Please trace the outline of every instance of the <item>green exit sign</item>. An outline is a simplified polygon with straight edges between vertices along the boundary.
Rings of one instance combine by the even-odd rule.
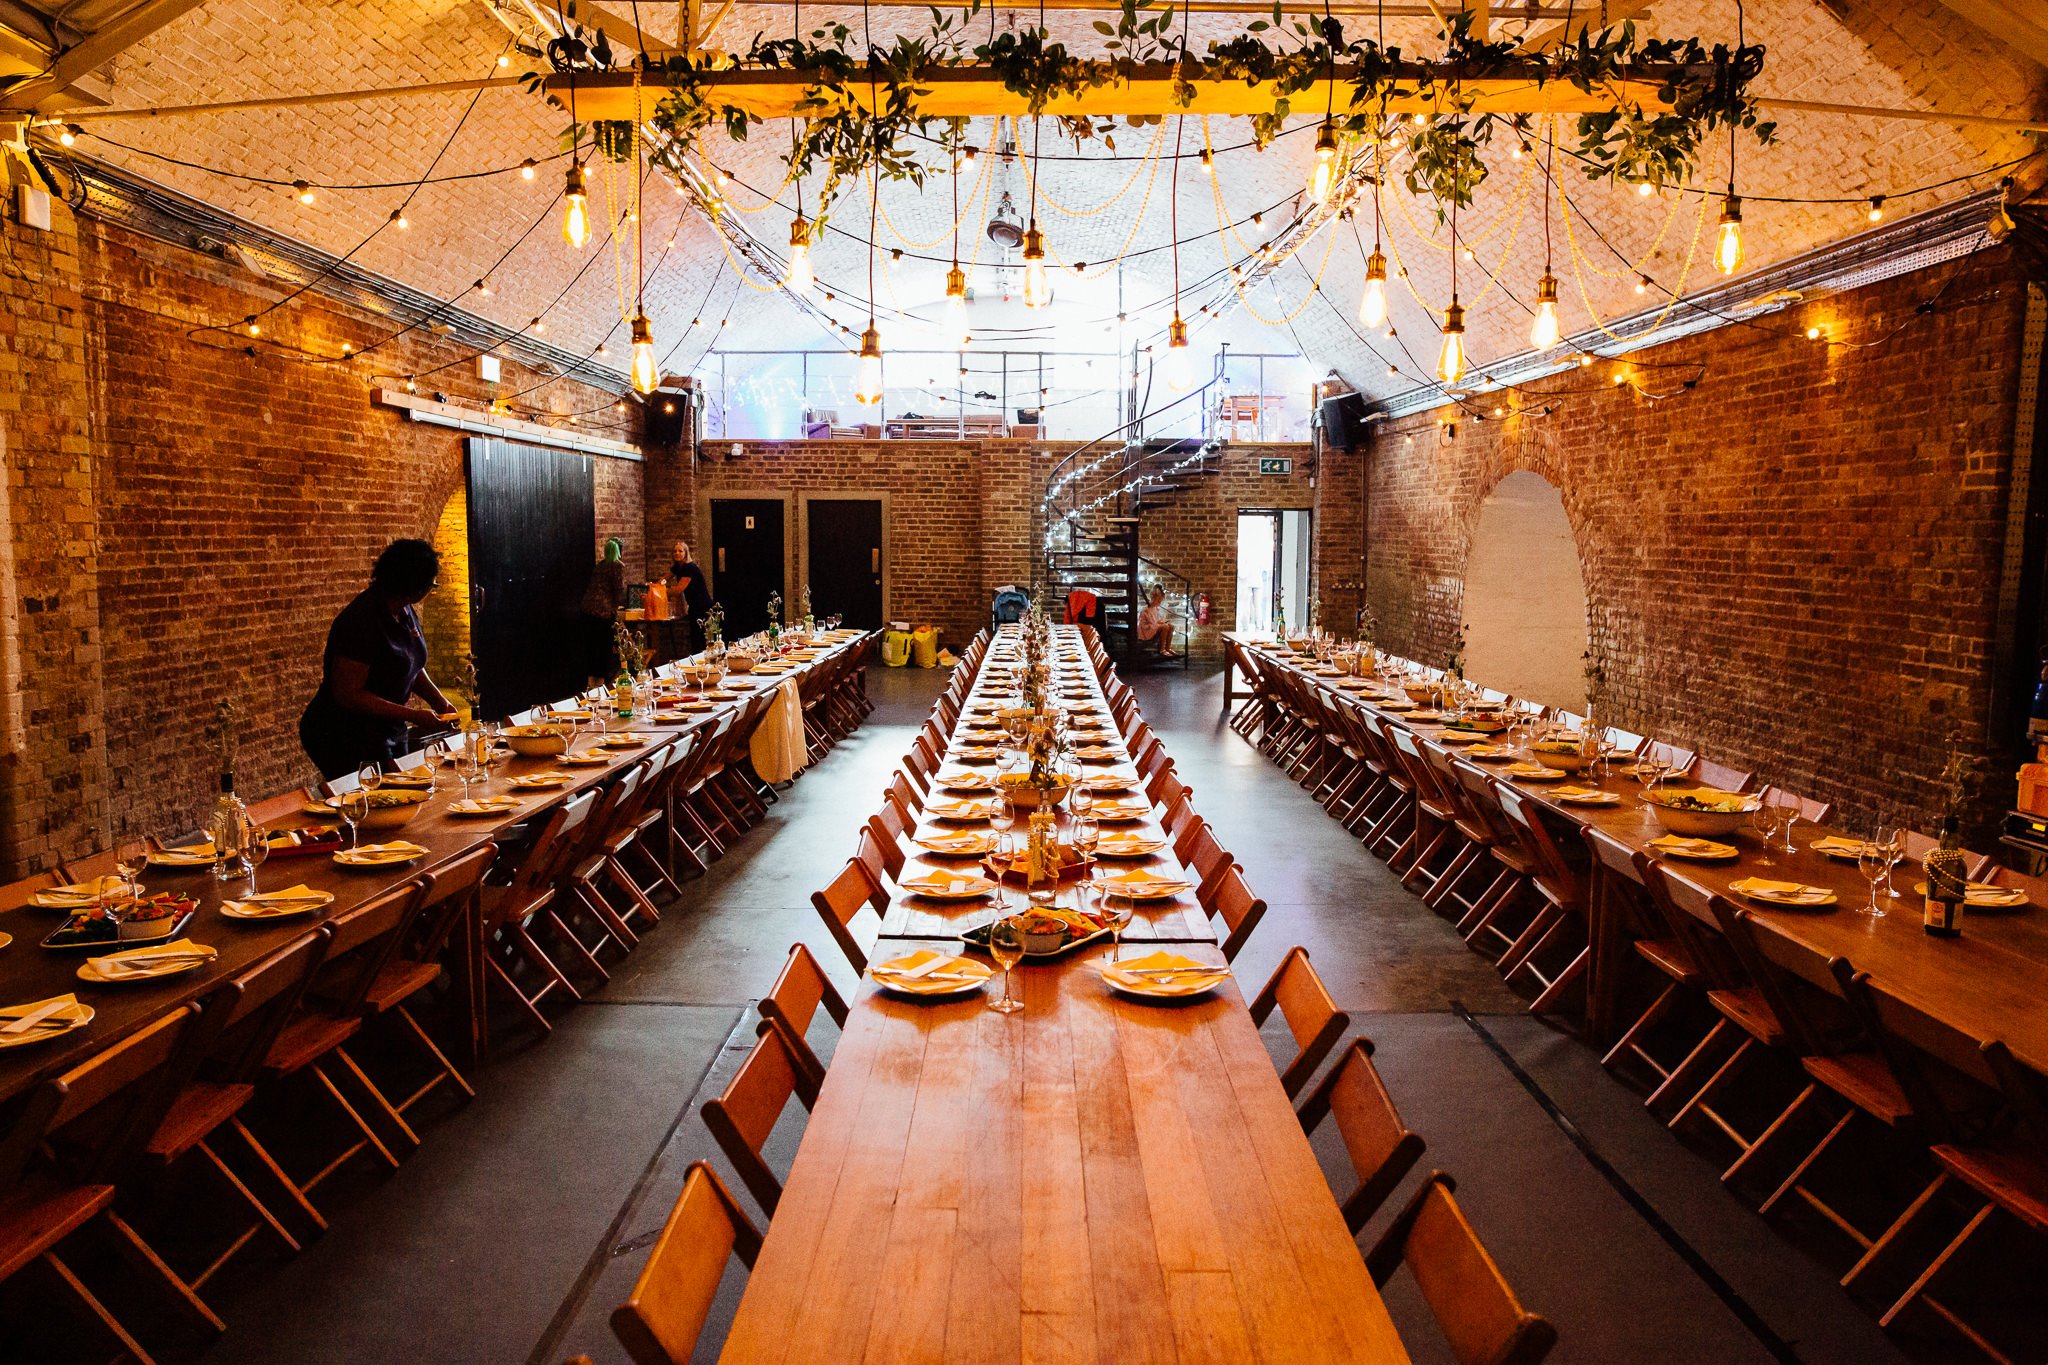
[[[1293,468],[1293,459],[1289,457],[1260,457],[1259,462],[1259,474],[1264,475],[1277,475],[1284,476],[1291,475]]]

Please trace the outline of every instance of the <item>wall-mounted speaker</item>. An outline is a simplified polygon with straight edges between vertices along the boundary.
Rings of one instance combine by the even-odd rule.
[[[691,428],[692,394],[680,391],[664,389],[651,394],[646,403],[644,427],[647,445],[658,448],[673,448],[686,444]]]
[[[1325,448],[1351,453],[1363,447],[1367,434],[1368,399],[1362,394],[1355,392],[1324,398],[1319,405],[1319,422],[1325,434]]]

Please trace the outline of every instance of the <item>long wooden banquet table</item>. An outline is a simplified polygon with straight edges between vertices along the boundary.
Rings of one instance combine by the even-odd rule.
[[[1648,845],[1663,833],[1635,778],[1617,773],[1598,781],[1575,774],[1569,782],[1620,794],[1618,804],[1602,807],[1573,806],[1557,800],[1550,786],[1497,771],[1493,775],[1573,826],[1598,830],[1658,860],[1664,871],[1753,911],[1760,945],[1776,964],[1829,991],[1834,989],[1828,963],[1839,956],[1870,975],[1872,987],[1932,1021],[1915,1028],[1908,1015],[1908,1036],[1917,1046],[1969,1072],[1982,1070],[1974,1049],[1983,1042],[2001,1040],[2029,1066],[2048,1072],[2048,908],[2031,904],[2015,910],[1968,910],[1960,939],[1937,939],[1923,932],[1914,868],[1900,867],[1903,895],[1878,919],[1851,908],[1868,902],[1869,886],[1853,862],[1839,862],[1809,848],[1817,839],[1844,831],[1801,819],[1793,829],[1794,852],[1772,849],[1767,866],[1759,835],[1745,830],[1735,838],[1741,856],[1718,862],[1669,859]],[[1311,659],[1277,651],[1271,641],[1232,635],[1263,667],[1282,669],[1411,730],[1423,742],[1455,752],[1462,746],[1444,744],[1445,729],[1380,706],[1385,699],[1374,680],[1326,673]],[[1590,896],[1589,1032],[1597,1039],[1609,1037],[1627,942],[1626,927],[1605,896]],[[1782,908],[1747,899],[1729,883],[1752,876],[1824,886],[1836,893],[1838,904],[1811,909]]]
[[[810,659],[781,672],[728,678],[723,685],[741,695],[704,711],[675,712],[634,726],[647,740],[636,747],[605,750],[614,761],[605,766],[564,768],[570,779],[563,787],[528,794],[504,787],[498,779],[548,769],[555,760],[508,755],[492,779],[494,789],[524,797],[518,810],[496,817],[451,817],[445,808],[460,797],[459,785],[447,775],[419,814],[385,838],[404,839],[428,849],[424,858],[398,867],[354,870],[337,866],[326,856],[272,857],[261,868],[258,883],[267,890],[299,884],[334,894],[334,902],[319,913],[276,920],[238,920],[221,915],[219,905],[247,885],[243,879],[219,883],[208,868],[150,867],[141,878],[146,892],[177,891],[194,897],[199,905],[184,936],[217,949],[216,959],[200,969],[169,977],[119,984],[91,984],[75,976],[87,952],[45,950],[39,941],[63,922],[64,914],[31,905],[32,891],[0,909],[0,929],[14,940],[0,951],[0,1005],[20,1004],[70,992],[95,1011],[92,1022],[43,1043],[0,1051],[0,1105],[166,1014],[201,997],[328,920],[446,864],[581,792],[606,783],[622,770],[728,716],[760,690],[815,669],[862,642],[866,633],[852,630]],[[481,982],[462,970],[467,954],[451,954],[474,1015],[482,1006]]]
[[[1023,1011],[1005,1017],[984,1000],[906,1001],[862,981],[721,1358],[730,1363],[1053,1361],[1402,1362],[1408,1359],[1234,983],[1187,1002],[1161,1005],[1117,997],[1098,975],[1105,946],[1016,969]],[[875,954],[880,961],[924,946],[955,952],[957,931],[993,917],[989,904],[965,911],[920,906],[896,895]],[[1128,940],[1220,963],[1214,936],[1190,903],[1138,914]],[[1098,680],[1072,628],[1055,628],[1064,706],[1109,718]],[[961,726],[1006,691],[1015,631],[999,634],[971,689]],[[1124,753],[1112,723],[1105,742]]]

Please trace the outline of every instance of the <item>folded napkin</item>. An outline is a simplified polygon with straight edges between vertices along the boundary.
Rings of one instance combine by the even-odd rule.
[[[503,797],[485,797],[452,802],[448,808],[451,813],[464,814],[497,814],[506,813],[519,809],[519,803],[511,798]]]
[[[0,1008],[0,1035],[19,1035],[31,1032],[40,1026],[52,1028],[59,1027],[56,1016],[73,1014],[80,1005],[75,994],[66,994],[22,1005]]]
[[[992,884],[987,879],[976,876],[953,876],[936,874],[906,879],[899,883],[906,889],[916,892],[934,893],[943,895],[967,893],[991,888]]]
[[[423,855],[428,851],[423,847],[407,841],[396,841],[388,843],[361,845],[353,852],[358,855],[397,855],[418,856]]]
[[[1757,878],[1750,878],[1742,881],[1731,883],[1731,887],[1744,893],[1801,900],[1818,900],[1831,898],[1833,893],[1826,888],[1796,883]]]
[[[332,898],[327,893],[319,891],[302,884],[297,884],[291,887],[280,890],[256,893],[238,898],[245,902],[262,905],[296,904],[311,902],[323,902]]]
[[[81,883],[56,886],[37,892],[32,899],[34,904],[41,907],[73,909],[93,905],[99,897],[129,894],[134,888],[120,876],[106,875]]]
[[[171,863],[189,863],[212,862],[216,856],[216,850],[211,841],[196,844],[162,847],[152,851],[151,858],[155,861]]]
[[[1829,835],[1814,841],[1810,846],[1812,850],[1836,856],[1859,857],[1866,841],[1839,836]]]
[[[1162,949],[1141,957],[1115,962],[1104,962],[1101,967],[1105,974],[1113,974],[1149,984],[1165,985],[1171,980],[1214,978],[1219,981],[1229,976],[1230,970],[1227,966],[1203,963]]]
[[[1730,846],[1707,839],[1687,836],[1665,835],[1651,841],[1650,847],[1666,850],[1696,852],[1728,848]]]
[[[1167,887],[1186,889],[1191,884],[1183,880],[1166,877],[1140,870],[1134,870],[1109,876],[1106,881],[1113,886],[1140,889]]]
[[[181,938],[170,942],[87,959],[102,977],[117,977],[155,974],[152,969],[173,962],[188,960],[208,960],[215,956],[215,950],[186,938]]]
[[[985,976],[983,964],[962,957],[925,950],[889,962],[877,964],[874,970],[876,974],[902,981],[922,980],[935,974]]]

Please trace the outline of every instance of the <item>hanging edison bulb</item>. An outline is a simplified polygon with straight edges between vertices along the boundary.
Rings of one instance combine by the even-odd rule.
[[[632,351],[631,380],[635,389],[643,395],[651,392],[658,386],[659,376],[650,321],[643,312],[635,316],[631,324]]]
[[[1442,329],[1443,340],[1436,371],[1439,378],[1445,385],[1456,385],[1464,376],[1467,366],[1464,336],[1464,310],[1454,298],[1446,310]]]
[[[1046,268],[1043,234],[1033,221],[1025,233],[1022,255],[1024,263],[1023,288],[1023,300],[1026,306],[1034,308],[1044,306],[1050,302],[1051,290]]]
[[[1741,229],[1741,200],[1731,191],[1725,198],[1719,221],[1715,260],[1716,270],[1725,275],[1732,275],[1741,267],[1744,257]]]
[[[1368,329],[1375,329],[1383,325],[1387,318],[1386,275],[1386,257],[1376,248],[1367,259],[1365,279],[1358,312],[1361,325]]]
[[[966,274],[956,262],[947,274],[945,292],[945,333],[960,346],[968,345],[968,331],[966,285]]]
[[[872,319],[862,335],[856,375],[856,399],[862,406],[873,406],[882,400],[882,351],[878,331]]]
[[[1205,177],[1213,177],[1214,169],[1213,156],[1210,148],[1204,147],[1199,154],[1199,167],[1201,174]]]
[[[814,274],[810,253],[809,228],[800,214],[792,221],[790,233],[790,249],[784,286],[793,293],[800,295],[808,294],[814,285]]]
[[[579,163],[571,166],[566,175],[564,196],[565,210],[562,229],[564,240],[574,248],[581,249],[587,242],[589,234],[588,198],[583,168]]]
[[[1308,192],[1311,202],[1319,206],[1327,203],[1332,186],[1336,167],[1337,142],[1332,124],[1326,119],[1320,129],[1314,150],[1314,161]]]
[[[1188,330],[1184,321],[1177,314],[1169,325],[1167,350],[1162,372],[1162,379],[1169,391],[1178,394],[1186,393],[1193,385],[1192,353],[1189,345]]]
[[[1558,309],[1558,292],[1556,277],[1547,271],[1540,278],[1537,286],[1535,315],[1530,332],[1530,341],[1533,348],[1542,351],[1558,344],[1561,334]]]

